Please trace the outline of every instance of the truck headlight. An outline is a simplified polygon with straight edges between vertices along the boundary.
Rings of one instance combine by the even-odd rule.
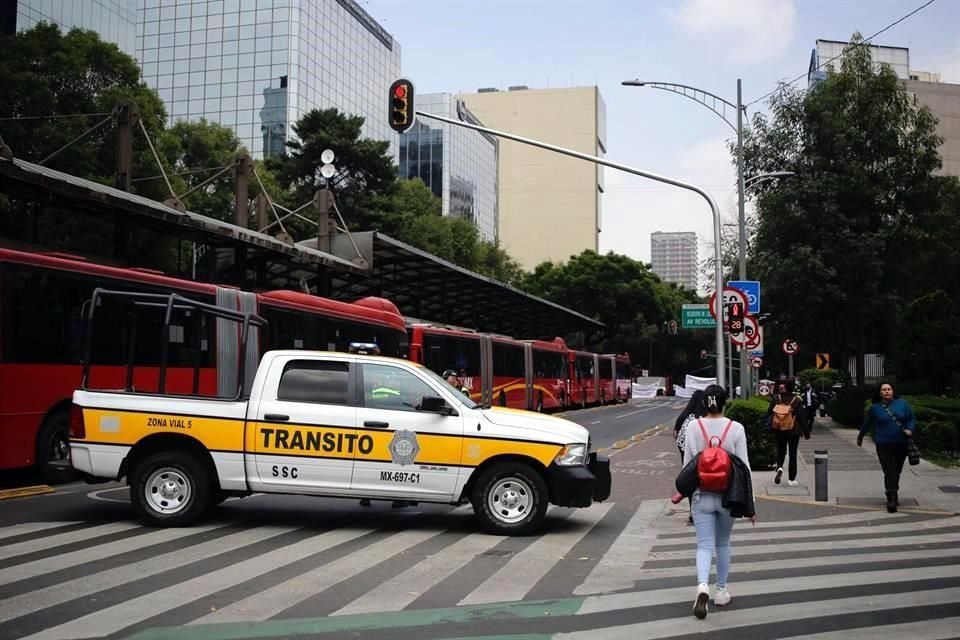
[[[585,464],[587,449],[587,445],[583,444],[569,444],[564,447],[556,457],[554,461],[558,466],[581,466]]]

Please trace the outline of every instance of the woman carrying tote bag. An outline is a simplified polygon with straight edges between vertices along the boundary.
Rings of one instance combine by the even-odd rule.
[[[869,409],[857,437],[857,446],[862,446],[864,435],[872,425],[875,429],[874,438],[878,457],[883,471],[888,513],[895,513],[899,504],[898,498],[899,482],[905,460],[909,454],[911,466],[919,463],[919,453],[912,437],[916,431],[916,422],[912,409],[906,401],[895,396],[894,389],[890,383],[882,383]]]

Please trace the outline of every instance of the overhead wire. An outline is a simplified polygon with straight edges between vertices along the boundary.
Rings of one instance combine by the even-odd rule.
[[[937,0],[928,0],[927,2],[888,25],[878,31],[862,41],[851,46],[866,46],[870,44],[873,39],[906,20],[932,4]],[[786,83],[781,83],[774,89],[760,97],[744,105],[745,108],[762,101],[789,86],[809,75],[809,70]],[[818,70],[822,67],[844,56],[847,52],[846,51],[833,57],[828,60],[817,65],[814,70]]]
[[[12,116],[0,117],[0,121],[36,120],[41,119],[57,119],[81,117],[96,117],[112,115],[110,112],[103,112],[101,113],[69,114],[53,114],[41,115],[19,116]]]

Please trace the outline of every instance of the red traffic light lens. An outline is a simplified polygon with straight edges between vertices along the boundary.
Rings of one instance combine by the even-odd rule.
[[[408,91],[406,86],[401,84],[394,88],[394,96],[399,99],[404,99],[407,95]]]

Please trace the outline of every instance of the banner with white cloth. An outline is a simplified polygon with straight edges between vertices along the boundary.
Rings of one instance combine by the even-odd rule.
[[[632,383],[632,398],[653,398],[657,396],[657,392],[660,387],[659,383],[645,384]]]
[[[674,385],[673,389],[674,391],[675,397],[686,398],[691,398],[695,389],[683,387],[684,386]]]
[[[690,397],[693,391],[698,389],[703,390],[709,386],[717,383],[716,378],[706,378],[686,375],[684,388],[689,391],[689,395],[683,397]]]

